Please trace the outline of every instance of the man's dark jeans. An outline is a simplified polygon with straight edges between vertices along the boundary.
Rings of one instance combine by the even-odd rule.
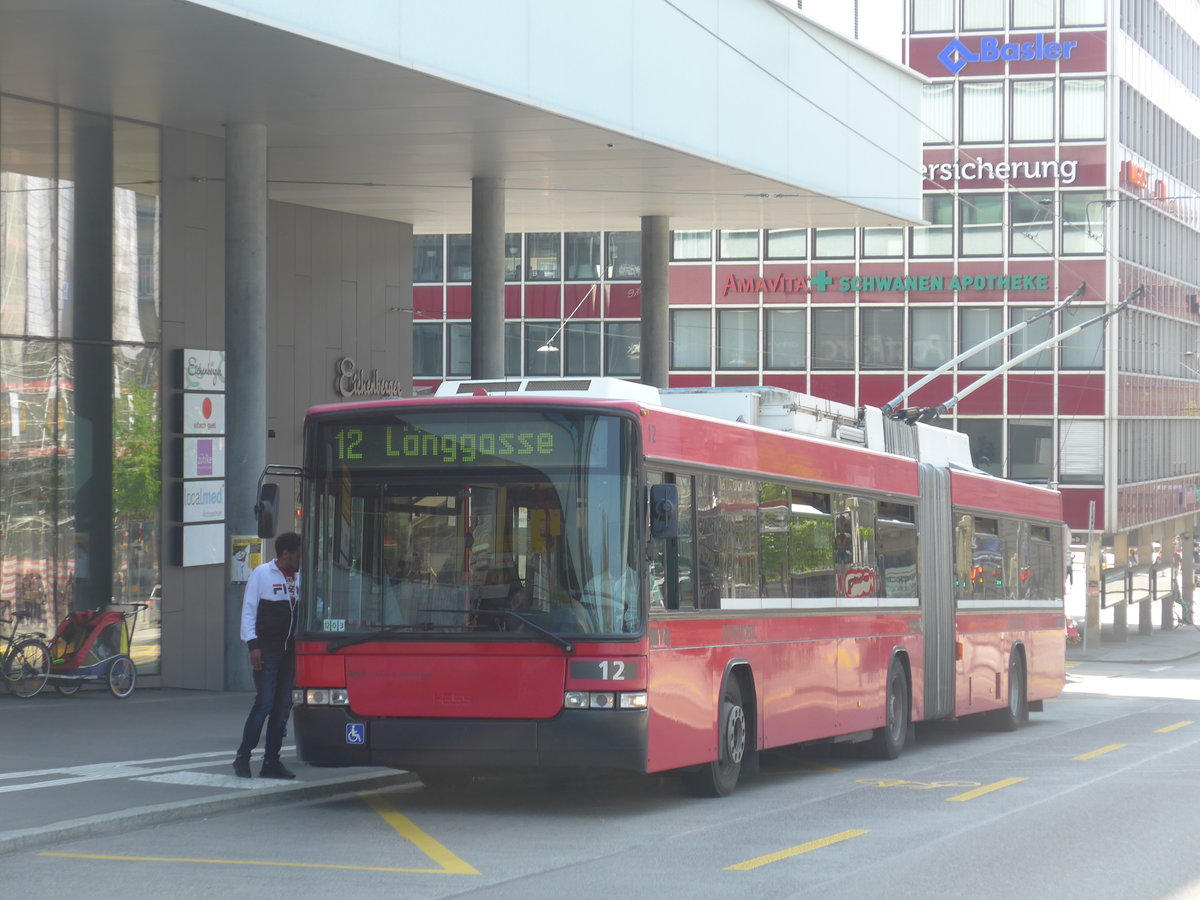
[[[267,726],[264,750],[264,761],[278,760],[287,721],[291,711],[295,669],[295,652],[274,651],[262,650],[262,669],[252,672],[257,694],[245,724],[242,742],[237,752],[237,757],[248,758],[259,741],[265,721]]]

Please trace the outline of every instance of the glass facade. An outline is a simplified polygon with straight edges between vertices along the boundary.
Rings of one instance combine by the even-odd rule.
[[[149,603],[139,618],[132,655],[142,674],[158,672],[161,475],[160,141],[158,128],[0,96],[0,458],[5,473],[0,498],[0,602],[31,615],[30,626],[51,634],[69,611],[125,602]]]

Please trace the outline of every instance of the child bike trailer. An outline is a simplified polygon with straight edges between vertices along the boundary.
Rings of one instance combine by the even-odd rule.
[[[82,610],[71,612],[60,624],[52,641],[50,679],[59,693],[70,696],[77,692],[85,681],[105,682],[113,696],[120,699],[133,693],[137,678],[136,667],[129,654],[137,614],[148,606],[142,603],[114,604],[106,610]]]

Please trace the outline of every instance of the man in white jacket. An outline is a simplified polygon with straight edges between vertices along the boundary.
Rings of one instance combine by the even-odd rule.
[[[235,774],[240,777],[251,777],[250,755],[259,742],[264,722],[267,727],[260,777],[290,779],[296,777],[279,759],[285,728],[291,710],[295,668],[295,636],[299,619],[299,605],[301,538],[296,532],[285,532],[275,539],[276,559],[256,567],[247,581],[243,599],[241,623],[241,638],[248,646],[256,691],[255,700],[245,723],[242,740],[233,764]]]

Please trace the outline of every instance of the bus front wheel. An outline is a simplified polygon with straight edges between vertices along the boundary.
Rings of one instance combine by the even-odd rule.
[[[718,758],[695,769],[682,774],[684,786],[693,795],[707,797],[725,797],[733,791],[739,779],[747,746],[747,721],[739,683],[732,673],[727,679],[722,695],[720,712]]]

